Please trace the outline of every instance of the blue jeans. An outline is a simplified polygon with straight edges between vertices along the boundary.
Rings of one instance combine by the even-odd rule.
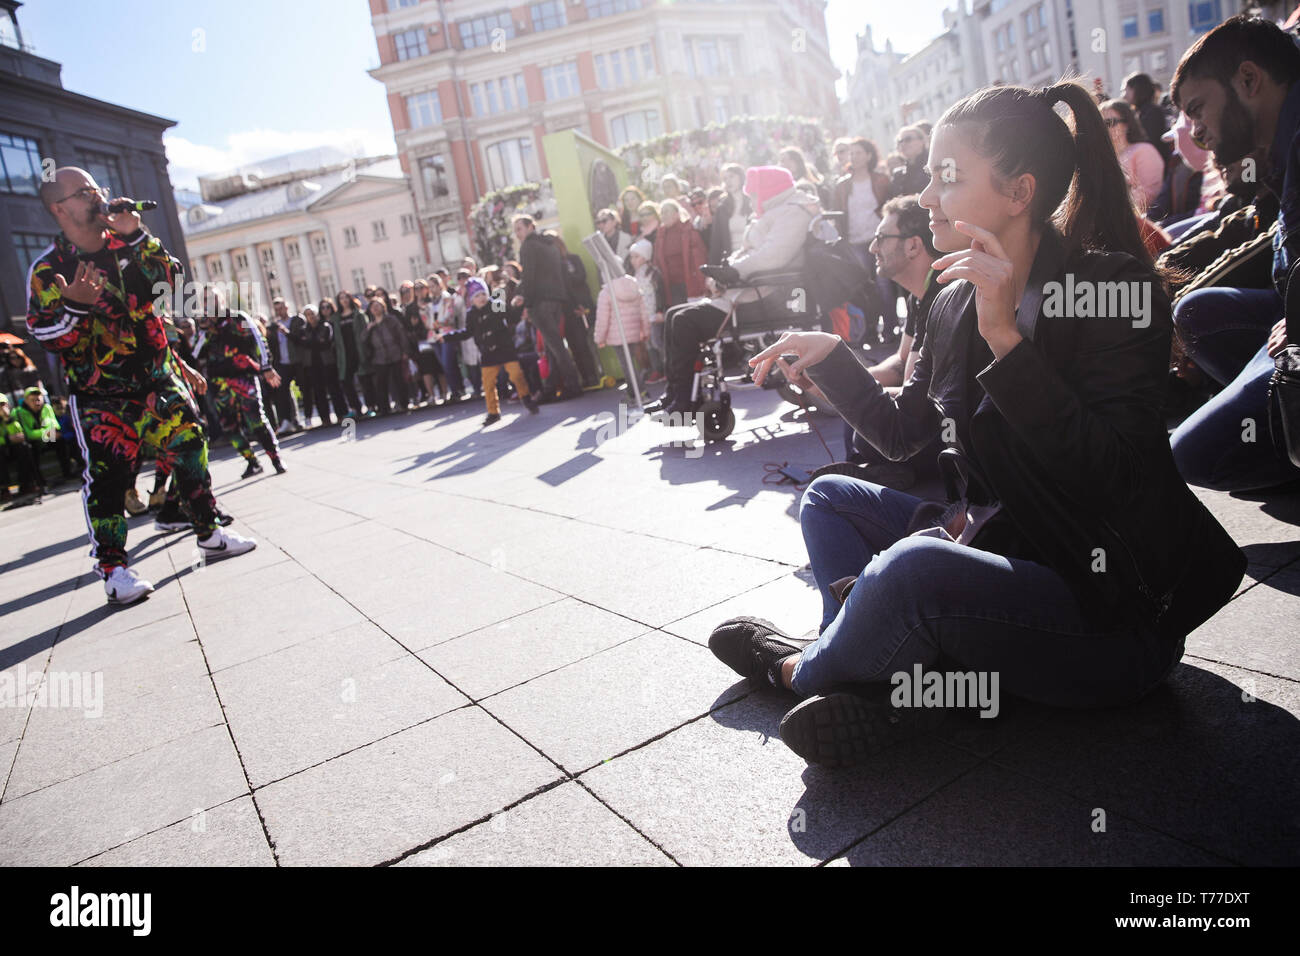
[[[1187,418],[1171,435],[1172,450],[1179,473],[1189,484],[1221,491],[1253,491],[1274,487],[1300,478],[1300,471],[1274,453],[1268,430],[1267,384],[1276,364],[1267,354],[1266,337],[1282,314],[1282,300],[1273,290],[1222,289],[1199,290],[1181,300],[1175,312],[1175,321],[1190,357],[1224,387],[1217,395]]]
[[[444,372],[448,389],[452,395],[459,396],[464,392],[464,383],[459,362],[459,343],[454,341],[443,341],[435,345],[435,350]]]
[[[1122,704],[1138,699],[1164,679],[1183,654],[1181,642],[1174,646],[1139,624],[1101,625],[1087,622],[1065,580],[1048,567],[929,537],[902,537],[919,498],[840,475],[816,479],[803,494],[799,519],[824,608],[820,638],[803,650],[793,674],[793,689],[802,696],[828,693],[846,684],[888,682],[892,674],[920,665],[925,669],[998,672],[1000,690],[1044,704],[1081,708]],[[850,576],[858,578],[842,608],[828,588],[833,581]]]

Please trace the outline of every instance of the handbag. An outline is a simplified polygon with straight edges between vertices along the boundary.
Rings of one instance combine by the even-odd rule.
[[[1296,262],[1288,273],[1285,303],[1286,345],[1275,358],[1275,369],[1269,380],[1267,401],[1270,433],[1274,450],[1278,457],[1300,469],[1300,284],[1297,280],[1300,262]]]

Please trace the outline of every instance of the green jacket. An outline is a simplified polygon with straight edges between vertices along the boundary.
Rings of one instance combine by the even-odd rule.
[[[39,417],[24,404],[20,404],[13,414],[14,419],[25,435],[28,442],[37,442],[44,441],[46,432],[52,429],[55,439],[59,430],[57,418],[52,407],[48,404],[43,404]]]
[[[21,435],[23,430],[17,419],[11,416],[8,421],[0,422],[0,437],[5,445],[10,443],[13,436]]]

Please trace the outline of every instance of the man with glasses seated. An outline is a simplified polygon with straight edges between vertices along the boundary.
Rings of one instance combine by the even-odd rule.
[[[180,264],[142,225],[137,211],[107,212],[107,195],[85,170],[63,166],[40,188],[43,205],[62,230],[52,245],[31,265],[27,327],[42,346],[60,356],[71,394],[72,423],[88,468],[83,500],[95,558],[110,603],[127,604],[145,597],[154,588],[128,568],[124,495],[132,485],[142,451],[149,449],[175,476],[181,496],[191,514],[204,560],[244,553],[257,544],[220,528],[207,467],[207,441],[190,388],[203,380],[174,354],[169,344],[163,316],[155,311],[155,299],[167,300],[182,276]]]
[[[906,292],[907,318],[897,351],[867,370],[894,397],[910,378],[925,339],[927,316],[940,288],[930,264],[938,257],[929,226],[929,214],[919,203],[916,194],[892,198],[882,208],[883,218],[869,249],[876,258],[880,275],[896,283]],[[937,455],[943,447],[939,436],[928,446],[905,462],[890,462],[845,423],[844,437],[847,460],[824,466],[815,472],[813,477],[829,474],[847,475],[899,490],[906,490],[920,478],[937,477]],[[805,377],[795,382],[821,400],[823,407],[829,407],[819,390]]]

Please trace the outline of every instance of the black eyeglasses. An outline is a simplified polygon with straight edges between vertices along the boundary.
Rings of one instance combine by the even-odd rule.
[[[96,197],[104,201],[108,200],[108,190],[104,187],[84,187],[58,200],[53,201],[55,204],[63,202],[69,199],[80,197],[89,199],[93,197]]]
[[[880,240],[886,238],[911,238],[912,236],[905,234],[889,234],[877,232],[874,236],[874,240]]]

